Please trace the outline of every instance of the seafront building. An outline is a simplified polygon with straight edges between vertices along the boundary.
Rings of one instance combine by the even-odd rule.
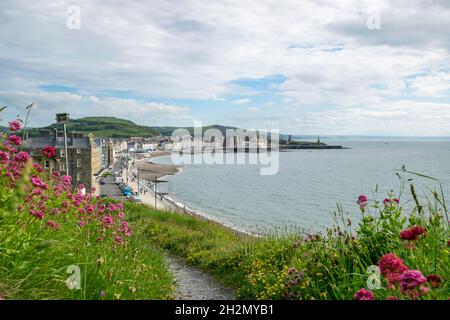
[[[94,185],[94,176],[99,174],[102,168],[102,161],[103,155],[101,139],[95,139],[93,135],[83,136],[82,134],[73,132],[68,134],[67,141],[67,155],[65,151],[64,133],[55,129],[54,131],[41,131],[38,137],[28,137],[24,143],[25,150],[29,152],[34,162],[42,165],[44,169],[51,172],[56,171],[72,176],[74,185],[82,184],[89,189]],[[42,151],[45,146],[50,146],[56,149],[56,156],[50,159],[44,156]],[[68,155],[69,168],[66,168],[66,156]]]

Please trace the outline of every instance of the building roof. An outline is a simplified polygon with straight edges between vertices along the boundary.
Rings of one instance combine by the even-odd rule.
[[[64,148],[64,138],[59,137],[55,139],[47,137],[32,137],[25,140],[24,144],[25,148],[31,148],[29,149],[39,148],[43,148],[48,145],[52,146],[56,148]],[[89,143],[89,138],[74,138],[68,137],[67,140],[68,148],[79,148],[83,149],[86,148],[90,148]]]

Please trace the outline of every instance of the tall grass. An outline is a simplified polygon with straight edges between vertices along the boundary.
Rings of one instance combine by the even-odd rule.
[[[402,209],[401,203],[396,203],[392,196],[382,201],[367,201],[360,209],[363,216],[359,224],[355,226],[341,207],[334,214],[336,224],[321,234],[308,234],[300,231],[287,234],[273,234],[262,237],[252,237],[237,233],[218,224],[198,217],[182,215],[176,213],[156,211],[141,205],[131,204],[126,206],[126,211],[143,218],[147,225],[145,235],[151,243],[185,258],[187,262],[211,272],[218,280],[235,289],[238,297],[245,299],[354,299],[357,292],[363,288],[370,289],[376,299],[449,299],[449,233],[446,204],[443,193],[432,192],[422,205],[418,199],[415,207],[407,212]],[[417,270],[425,276],[434,275],[441,280],[439,284],[430,280],[411,289],[405,289],[400,282],[388,283],[388,274],[379,273],[380,259],[389,252],[402,260],[409,270]],[[406,229],[415,226],[423,228],[427,231],[415,240],[403,240],[399,234]]]

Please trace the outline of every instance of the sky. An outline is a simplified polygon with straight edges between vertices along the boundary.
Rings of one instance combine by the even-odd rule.
[[[319,135],[359,135],[450,136],[450,0],[216,0],[146,0],[109,1],[91,0],[0,0],[0,105],[9,106],[0,116],[2,124],[18,115],[24,116],[24,108],[34,101],[30,126],[42,126],[54,122],[55,113],[68,112],[72,118],[87,116],[114,116],[128,119],[142,125],[159,126],[192,126],[195,120],[207,125],[216,123],[262,130],[277,129],[284,133]]]

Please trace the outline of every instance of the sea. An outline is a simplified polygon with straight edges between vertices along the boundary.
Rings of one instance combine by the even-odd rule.
[[[388,197],[399,197],[406,212],[414,207],[409,185],[414,185],[420,200],[424,202],[431,198],[433,191],[441,192],[441,186],[445,197],[450,200],[450,139],[411,139],[386,137],[377,139],[351,138],[343,139],[331,138],[321,141],[331,145],[342,145],[346,149],[336,150],[294,150],[279,152],[279,169],[276,175],[261,175],[261,164],[211,164],[203,163],[201,158],[195,164],[184,164],[177,175],[163,177],[166,182],[158,185],[159,191],[168,193],[169,197],[185,205],[189,209],[230,226],[253,232],[285,228],[320,230],[332,225],[335,219],[333,213],[338,210],[338,206],[356,223],[362,217],[356,202],[360,194],[368,195],[371,205]],[[159,163],[174,164],[170,155],[151,160]],[[370,208],[368,214],[377,214],[377,209]],[[202,157],[200,153],[193,157]]]

